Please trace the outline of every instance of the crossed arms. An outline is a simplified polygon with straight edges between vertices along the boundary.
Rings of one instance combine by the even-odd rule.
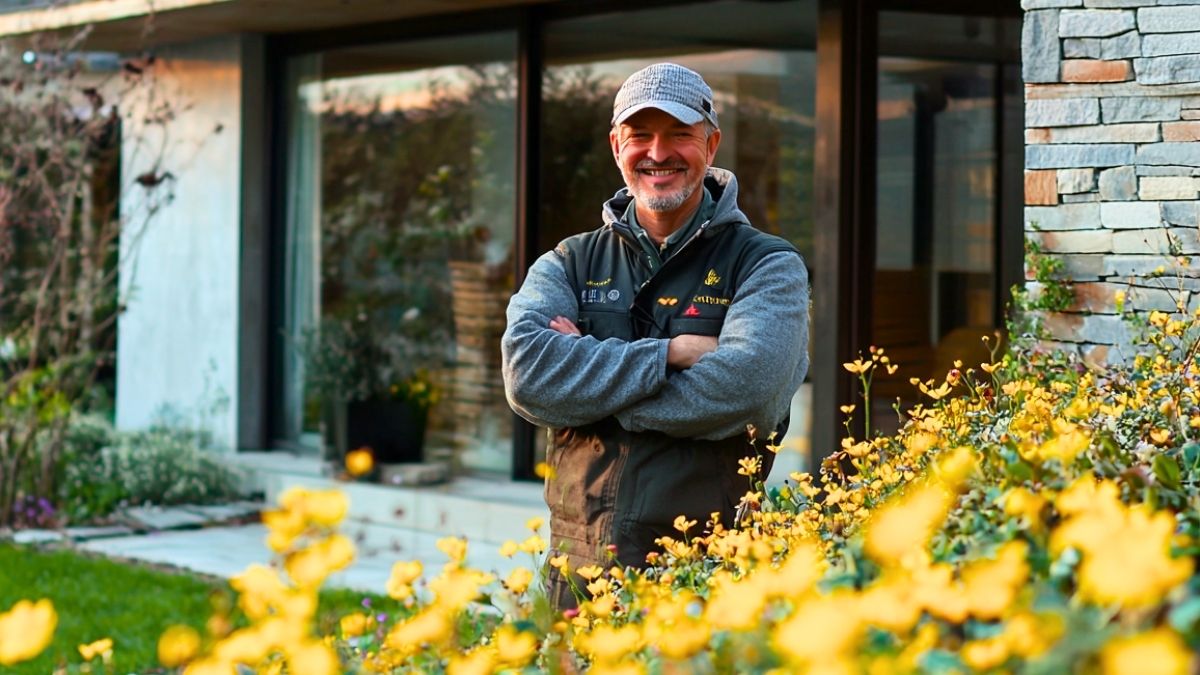
[[[806,272],[799,256],[786,252],[767,255],[743,283],[728,309],[719,339],[683,335],[676,339],[598,340],[573,330],[579,307],[558,254],[551,250],[535,263],[522,287],[508,306],[508,327],[502,340],[503,372],[509,402],[518,414],[537,425],[552,427],[582,426],[612,416],[629,431],[656,431],[679,437],[721,439],[743,433],[747,424],[770,430],[785,416],[792,396],[807,371],[807,313],[809,296]]]

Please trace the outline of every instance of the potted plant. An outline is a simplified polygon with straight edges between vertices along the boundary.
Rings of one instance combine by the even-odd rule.
[[[340,466],[350,449],[369,448],[376,465],[423,462],[425,431],[429,411],[441,395],[429,372],[444,366],[448,357],[448,337],[434,325],[422,320],[420,309],[407,308],[396,321],[360,308],[349,317],[335,316],[325,317],[314,327],[304,333],[300,347],[304,359],[306,386],[322,398],[325,424],[325,459]]]

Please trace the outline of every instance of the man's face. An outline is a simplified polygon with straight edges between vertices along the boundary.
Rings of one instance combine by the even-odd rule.
[[[689,203],[703,181],[707,167],[712,164],[720,139],[720,130],[715,130],[706,138],[704,123],[687,125],[661,110],[649,108],[635,114],[609,133],[615,159],[626,184],[638,203],[656,212],[671,212]]]

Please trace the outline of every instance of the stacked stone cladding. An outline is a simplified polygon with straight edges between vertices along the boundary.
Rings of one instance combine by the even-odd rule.
[[[1076,303],[1066,311],[1043,316],[1046,334],[1057,346],[1079,351],[1086,359],[1100,362],[1129,357],[1130,331],[1118,312],[1116,293],[1126,292],[1125,311],[1193,311],[1200,307],[1200,211],[1200,0],[1022,0],[1025,16],[1022,44],[1025,91],[1025,234],[1048,256],[1061,259],[1076,292]],[[1035,297],[1041,290],[1027,268],[1027,288]]]

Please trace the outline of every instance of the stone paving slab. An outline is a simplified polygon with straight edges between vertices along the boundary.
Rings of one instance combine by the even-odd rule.
[[[114,526],[84,527],[70,527],[66,529],[66,536],[71,539],[77,541],[122,536],[128,536],[134,534],[134,530],[126,526],[118,525]]]
[[[168,530],[202,526],[209,522],[209,518],[204,515],[190,510],[184,507],[134,507],[123,510],[121,517],[130,522],[131,526],[152,530]]]
[[[238,502],[229,504],[213,505],[187,505],[179,507],[189,512],[205,517],[208,522],[217,523],[246,518],[257,515],[265,508],[262,503],[254,502]]]
[[[63,541],[66,537],[63,532],[50,530],[26,529],[12,533],[12,539],[15,543],[24,545],[54,543]]]

